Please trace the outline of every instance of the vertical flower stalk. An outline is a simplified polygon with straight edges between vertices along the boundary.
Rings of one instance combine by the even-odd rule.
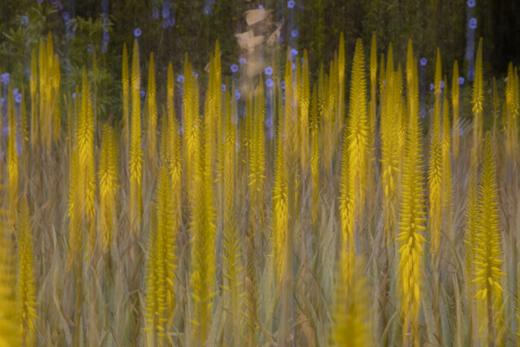
[[[365,197],[368,143],[368,126],[366,100],[366,91],[364,57],[362,42],[358,38],[355,48],[352,72],[350,104],[349,117],[344,139],[343,147],[340,189],[340,215],[342,234],[342,249],[346,249],[351,253],[354,249],[355,227],[361,222],[359,219],[363,214]]]
[[[453,115],[452,126],[452,150],[453,156],[455,160],[458,158],[460,149],[460,99],[459,70],[458,63],[456,60],[453,67],[452,79],[451,98],[451,103]]]
[[[8,90],[7,110],[9,135],[7,141],[7,173],[9,214],[10,223],[14,224],[16,217],[18,207],[19,185],[19,162],[17,150],[17,137],[16,111],[15,109],[13,92],[11,87]]]
[[[491,346],[502,346],[504,342],[504,314],[503,289],[502,282],[504,275],[502,268],[503,264],[502,244],[499,217],[499,206],[496,176],[496,168],[493,139],[488,132],[484,142],[483,165],[480,184],[478,209],[479,213],[479,222],[476,229],[474,254],[475,258],[475,270],[473,280],[475,284],[475,297],[477,304],[477,316],[478,326],[481,343]]]
[[[99,200],[99,223],[101,246],[103,253],[107,253],[110,249],[114,236],[113,234],[116,229],[117,199],[117,195],[119,184],[119,148],[117,136],[114,128],[107,124],[103,124],[102,130],[101,147],[99,157],[98,174]]]
[[[303,58],[298,86],[299,92],[298,91],[299,128],[298,126],[300,145],[300,151],[299,156],[302,175],[307,176],[309,168],[309,118],[310,96],[309,64],[308,51],[304,50]]]
[[[125,43],[123,47],[122,58],[122,82],[121,80],[122,92],[121,96],[122,102],[122,132],[123,134],[122,139],[126,152],[130,146],[129,142],[130,134],[130,112],[129,108],[130,104],[129,92],[130,84],[129,68],[128,61],[128,51],[127,46]]]
[[[179,189],[180,177],[172,176],[170,171],[173,152],[176,149],[171,147],[169,119],[164,117],[162,123],[164,131],[161,141],[161,160],[156,195],[155,222],[149,244],[149,249],[146,282],[146,310],[145,314],[147,342],[149,346],[162,346],[167,345],[170,324],[173,318],[175,303],[174,284],[176,265],[176,241],[179,224],[179,204],[178,195],[174,192]]]
[[[141,106],[140,93],[141,91],[139,57],[139,47],[136,39],[134,42],[132,57],[132,73],[130,86],[131,98],[131,119],[130,130],[129,167],[129,185],[130,189],[129,206],[129,215],[132,234],[136,235],[140,230],[142,211],[142,170],[143,150],[141,144]]]
[[[154,55],[152,51],[150,54],[148,70],[148,81],[146,98],[147,104],[147,139],[146,137],[147,159],[153,169],[156,164],[157,158],[157,111],[156,88],[155,63]]]
[[[312,92],[310,111],[310,159],[311,181],[312,192],[311,213],[311,219],[313,227],[317,225],[320,206],[320,125],[320,120],[318,92],[318,89],[315,85]]]
[[[479,41],[476,58],[475,69],[475,77],[473,85],[472,99],[473,127],[472,157],[472,167],[475,171],[477,166],[480,150],[480,143],[482,138],[483,118],[484,91],[483,70],[483,41],[481,37]]]
[[[442,98],[441,79],[442,73],[440,52],[437,48],[436,58],[435,75],[435,81],[434,85],[435,97],[434,112],[431,127],[430,152],[428,178],[429,194],[429,226],[431,238],[431,251],[435,265],[438,259],[438,254],[440,247],[442,211],[441,207],[442,163],[441,126]]]
[[[424,234],[426,217],[424,204],[425,196],[424,192],[421,131],[418,116],[418,84],[416,63],[413,57],[408,68],[409,76],[409,118],[403,170],[402,195],[400,210],[399,235],[398,237],[399,247],[399,286],[401,297],[401,311],[403,322],[403,345],[420,346],[419,315],[422,294],[423,276]]]
[[[226,345],[236,347],[241,346],[242,340],[242,313],[243,279],[243,267],[241,259],[242,254],[241,249],[240,239],[236,216],[237,210],[236,199],[237,161],[236,138],[237,134],[236,129],[236,120],[233,119],[234,115],[231,109],[231,97],[228,91],[225,95],[225,109],[223,131],[224,142],[223,143],[223,188],[224,192],[223,229],[223,269],[224,273],[223,292],[226,303],[228,315],[226,320],[225,337]],[[246,319],[252,319],[249,316],[250,312],[246,312]],[[250,336],[253,341],[255,336]]]
[[[395,135],[399,133],[398,110],[396,107],[396,98],[401,98],[401,86],[398,85],[397,74],[394,70],[393,48],[390,44],[387,54],[386,71],[381,70],[381,78],[385,80],[381,84],[381,124],[380,128],[381,150],[381,177],[383,192],[383,206],[385,238],[388,246],[390,240],[395,238],[397,223],[398,198],[397,197],[399,174],[400,176],[399,137]]]

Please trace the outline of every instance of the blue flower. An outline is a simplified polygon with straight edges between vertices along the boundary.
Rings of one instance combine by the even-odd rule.
[[[211,14],[212,10],[211,6],[209,5],[205,5],[203,9],[204,16],[205,15],[207,16]]]
[[[183,83],[184,81],[184,77],[181,73],[180,75],[178,75],[176,79],[178,83]]]
[[[71,17],[70,13],[66,11],[64,11],[62,15],[62,17],[64,21],[66,24],[70,21]]]
[[[230,67],[231,72],[234,73],[238,72],[239,68],[237,64],[232,64]]]
[[[287,6],[289,9],[293,9],[295,6],[295,2],[294,0],[290,0],[287,2]]]
[[[24,15],[20,17],[20,21],[22,26],[27,26],[29,23],[29,19],[27,15]]]
[[[226,84],[222,84],[221,87],[222,92],[225,92],[226,90]]]
[[[246,64],[247,63],[247,59],[243,57],[240,57],[239,60],[239,64],[242,65]]]
[[[445,85],[444,81],[441,81],[440,84],[440,88],[443,89],[444,89]]]
[[[142,34],[142,30],[138,27],[134,29],[133,34],[135,38],[139,38]]]
[[[468,0],[467,2],[467,6],[470,8],[474,8],[476,5],[476,0]]]
[[[146,93],[144,89],[141,89],[140,94],[141,98],[144,98],[146,95]]]
[[[473,30],[477,28],[477,19],[474,17],[470,18],[470,19],[468,24],[470,29],[474,29]]]
[[[458,81],[459,85],[463,85],[465,82],[464,76],[463,78],[461,75],[458,79]]]
[[[264,69],[264,71],[265,75],[270,76],[273,74],[273,70],[272,67],[268,66]]]
[[[268,88],[272,88],[274,84],[273,80],[270,78],[269,77],[266,81],[266,85]]]
[[[291,55],[294,56],[298,55],[298,50],[294,48],[292,48],[291,51]]]
[[[435,89],[434,84],[435,83],[430,83],[430,91],[433,91]]]
[[[15,100],[16,104],[20,104],[22,100],[22,94],[18,93],[19,94],[16,94],[14,98],[15,98]]]
[[[291,29],[291,37],[293,38],[297,38],[299,35],[299,31],[297,29],[293,29],[292,31]]]
[[[10,74],[7,72],[5,72],[0,75],[0,80],[3,85],[8,85],[10,80]]]
[[[426,66],[428,62],[427,58],[423,57],[420,59],[420,65],[422,66]]]
[[[165,2],[163,6],[162,13],[163,20],[164,19],[166,19],[170,17],[170,10],[169,5]]]
[[[104,41],[108,41],[109,39],[109,33],[108,31],[104,31],[103,34],[102,38],[103,40]]]
[[[270,117],[265,120],[265,124],[268,128],[272,128],[273,125],[273,121],[271,117]]]
[[[235,94],[235,99],[238,100],[240,99],[241,95],[240,91],[237,89],[234,94]]]

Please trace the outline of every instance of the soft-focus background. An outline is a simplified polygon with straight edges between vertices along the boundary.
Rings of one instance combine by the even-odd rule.
[[[106,92],[101,104],[117,114],[120,93],[114,76],[120,75],[120,60],[123,43],[131,43],[136,28],[141,29],[140,47],[143,52],[155,52],[158,65],[164,67],[171,60],[179,71],[185,53],[189,54],[196,70],[202,70],[206,64],[214,43],[218,39],[222,46],[224,74],[231,75],[230,65],[238,62],[240,54],[234,34],[245,29],[244,11],[260,7],[273,10],[275,24],[281,24],[280,44],[309,49],[311,72],[316,73],[319,62],[329,61],[336,49],[339,32],[345,33],[348,51],[352,52],[354,40],[359,37],[368,43],[372,32],[377,32],[379,47],[385,47],[392,41],[398,57],[403,55],[407,38],[412,37],[418,54],[433,62],[435,48],[440,48],[446,61],[457,60],[462,63],[464,75],[471,80],[471,65],[478,37],[484,36],[486,68],[491,73],[505,76],[508,61],[519,63],[520,56],[520,0],[449,0],[274,0],[258,1],[236,0],[116,0],[22,0],[0,2],[0,71],[12,71],[15,79],[26,74],[31,50],[41,37],[49,32],[53,33],[65,72],[64,81],[70,85],[78,80],[80,67],[92,61],[92,53],[97,55],[101,73],[98,85]],[[433,76],[433,64],[425,66],[428,75]]]

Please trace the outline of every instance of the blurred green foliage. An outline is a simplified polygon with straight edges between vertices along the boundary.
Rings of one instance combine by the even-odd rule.
[[[312,67],[315,72],[320,64],[333,56],[340,32],[344,32],[347,40],[347,50],[351,52],[355,38],[361,37],[367,45],[373,31],[378,33],[378,46],[386,48],[393,41],[397,57],[403,56],[407,37],[413,38],[418,53],[433,62],[434,50],[439,47],[449,65],[455,59],[463,61],[466,44],[466,0],[296,0],[295,9],[288,8],[286,0],[247,1],[241,0],[143,0],[108,1],[108,24],[104,25],[102,9],[103,0],[2,0],[0,4],[0,72],[11,71],[15,83],[29,74],[30,52],[40,38],[52,31],[62,63],[64,84],[72,94],[82,66],[96,64],[96,76],[92,76],[99,91],[99,112],[118,112],[120,61],[123,44],[132,45],[134,28],[142,28],[142,35],[139,39],[142,54],[153,51],[156,56],[160,84],[165,74],[167,62],[173,62],[176,72],[180,71],[185,53],[189,55],[197,70],[202,70],[207,62],[215,41],[220,40],[224,73],[229,74],[229,65],[238,61],[239,52],[233,35],[245,28],[243,13],[260,5],[273,10],[275,21],[283,23],[283,37],[287,37],[292,29],[299,29],[298,48],[308,48]],[[520,21],[515,21],[515,10],[520,10],[520,2],[513,0],[496,1],[490,0],[478,0],[476,11],[479,25],[475,37],[484,36],[488,68],[504,73],[508,59],[518,60],[520,43],[515,45],[520,36]],[[165,28],[162,10],[165,1],[170,4],[170,17],[175,25]],[[104,30],[108,30],[109,40],[107,52],[101,50]],[[426,71],[430,76],[434,64],[428,64]]]

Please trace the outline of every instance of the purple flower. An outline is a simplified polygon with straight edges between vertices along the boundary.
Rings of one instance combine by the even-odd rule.
[[[232,64],[230,67],[231,72],[234,73],[238,72],[239,68],[237,64]]]
[[[205,15],[207,16],[211,14],[212,10],[210,5],[208,4],[209,5],[205,5],[203,9],[204,16]]]
[[[163,20],[164,19],[166,19],[170,17],[170,10],[169,5],[166,1],[163,6],[162,13]]]
[[[222,92],[225,92],[226,90],[226,84],[222,84],[221,87]]]
[[[289,9],[293,9],[295,6],[295,2],[294,0],[290,0],[287,2],[287,6]]]
[[[141,98],[143,98],[147,95],[146,94],[145,90],[141,89],[140,94]]]
[[[133,34],[135,38],[139,38],[142,34],[142,30],[138,27],[134,29]]]
[[[273,80],[270,78],[269,77],[266,81],[266,85],[268,88],[272,88],[274,84]]]
[[[184,81],[184,76],[182,75],[178,75],[176,79],[178,83],[183,83]]]
[[[420,65],[422,66],[426,66],[428,62],[427,58],[423,57],[420,59]]]
[[[0,80],[3,85],[8,85],[10,80],[10,74],[7,72],[5,72],[0,75]]]
[[[264,71],[265,75],[270,76],[273,74],[273,70],[272,67],[268,66],[264,69]]]
[[[443,89],[444,89],[445,85],[445,83],[446,82],[442,81],[440,83],[440,88]]]
[[[474,17],[470,18],[470,19],[468,24],[470,29],[475,30],[477,27],[477,19]]]
[[[285,80],[282,80],[280,84],[281,89],[284,90],[285,90],[286,85]]]
[[[270,117],[265,120],[265,124],[268,128],[272,128],[273,125],[273,121],[271,117]]]
[[[15,98],[15,100],[16,104],[20,104],[22,100],[22,95],[23,94],[20,93],[16,94],[14,98]]]
[[[66,11],[64,11],[62,15],[62,17],[65,23],[68,23],[70,21],[71,17],[70,13]]]
[[[20,17],[20,21],[22,26],[27,26],[29,23],[29,19],[27,15],[24,15]]]
[[[299,35],[299,31],[296,29],[291,30],[291,34],[290,32],[292,38],[297,38]]]
[[[239,60],[239,64],[242,65],[246,64],[247,63],[247,59],[243,57],[240,57]]]
[[[458,79],[458,81],[459,85],[463,85],[465,82],[464,76],[463,78],[461,75]]]
[[[298,50],[294,48],[292,48],[291,51],[291,55],[294,56],[298,55]]]
[[[434,83],[430,83],[430,91],[433,91],[435,88]]]
[[[241,95],[240,91],[237,89],[234,94],[235,94],[235,99],[238,100],[240,99]]]
[[[476,0],[468,0],[467,2],[467,6],[470,8],[474,8],[476,5]]]

